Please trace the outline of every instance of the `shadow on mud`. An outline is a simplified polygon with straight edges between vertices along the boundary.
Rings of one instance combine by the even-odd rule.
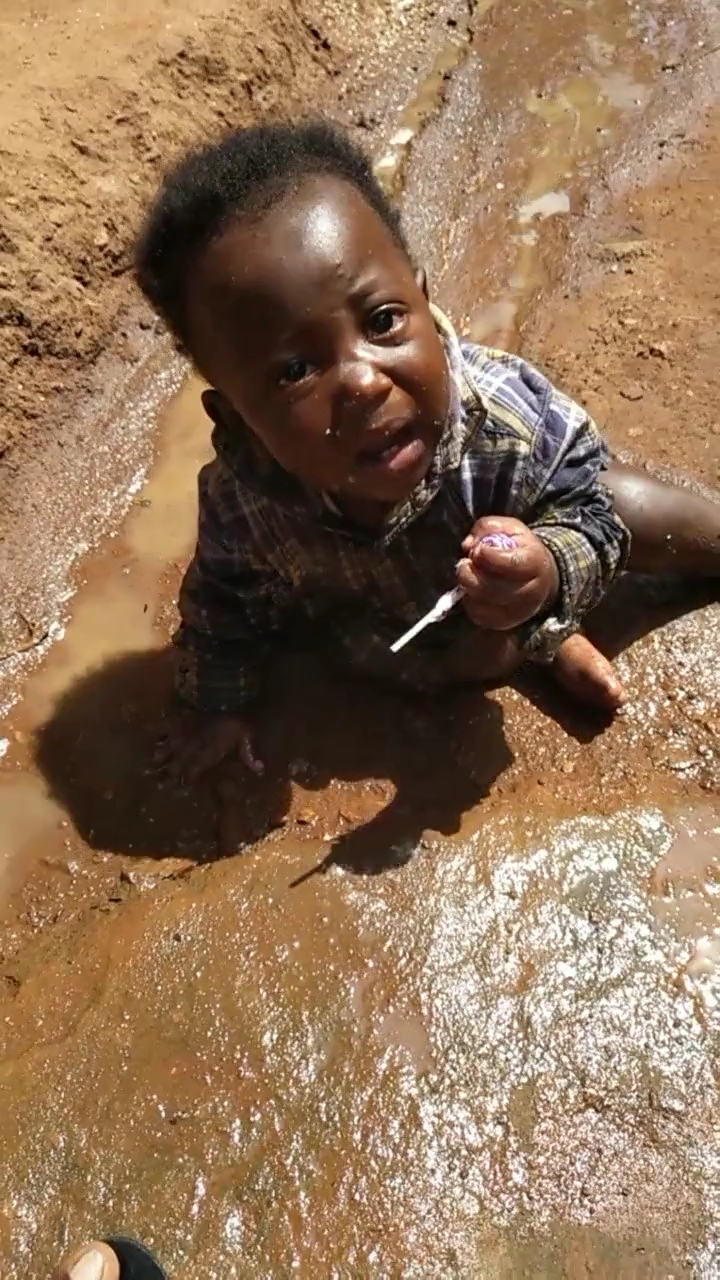
[[[322,791],[332,782],[361,782],[359,812],[353,796],[353,827],[330,844],[332,860],[359,872],[373,873],[408,860],[425,828],[449,834],[457,831],[463,814],[482,798],[511,759],[502,732],[502,711],[477,691],[431,704],[329,676],[303,657],[284,663],[262,713],[258,747],[267,767],[264,779],[251,778],[240,765],[230,764],[192,788],[173,782],[151,765],[157,745],[174,719],[171,651],[124,654],[72,685],[36,737],[36,761],[52,792],[91,848],[146,857],[182,856],[206,860],[232,852],[282,825],[291,805],[293,780],[306,791]],[[317,829],[336,827],[341,794],[332,792],[318,803]],[[376,817],[382,779],[390,781],[396,795]],[[463,732],[464,721],[472,722],[472,734]]]
[[[310,792],[324,791],[312,824],[333,834],[327,858],[316,870],[338,863],[360,873],[376,873],[409,860],[425,829],[454,835],[465,812],[480,802],[512,759],[503,734],[501,707],[478,690],[457,690],[442,698],[418,700],[330,675],[306,655],[283,662],[261,716],[260,751],[268,766],[265,778],[257,781],[233,763],[193,788],[174,783],[152,766],[153,755],[174,716],[171,651],[126,653],[77,682],[63,697],[36,739],[36,759],[55,799],[65,808],[80,834],[92,848],[145,857],[183,856],[203,861],[234,852],[284,824],[291,805],[293,780]],[[704,588],[679,590],[675,583],[649,583],[627,577],[589,628],[606,652],[614,654],[651,629],[707,599]],[[605,726],[562,696],[547,677],[523,677],[517,687],[577,740],[587,742]],[[337,835],[343,783],[365,784],[354,789],[347,832]],[[391,782],[394,798],[377,814],[382,780]],[[335,780],[340,789],[326,791]]]

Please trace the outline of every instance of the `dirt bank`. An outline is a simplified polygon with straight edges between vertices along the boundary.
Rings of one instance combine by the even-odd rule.
[[[0,91],[3,126],[2,221],[0,225],[0,365],[5,390],[0,445],[7,467],[26,438],[37,449],[43,435],[55,433],[91,386],[92,368],[109,350],[121,360],[137,360],[137,303],[128,278],[131,244],[140,216],[163,170],[183,148],[222,129],[277,115],[328,108],[353,121],[352,109],[342,105],[371,51],[377,65],[362,83],[366,94],[382,60],[393,57],[399,40],[414,41],[429,21],[442,22],[442,6],[413,6],[413,32],[398,9],[366,0],[338,9],[330,3],[287,2],[229,6],[216,0],[153,4],[37,3],[30,7],[10,0],[2,12],[3,51],[14,72]],[[371,122],[378,127],[402,86],[402,73]]]
[[[157,370],[143,369],[157,341],[153,318],[141,307],[130,278],[131,245],[142,213],[162,171],[183,148],[222,129],[284,114],[325,110],[378,140],[419,69],[430,65],[447,31],[457,30],[467,13],[462,2],[398,4],[361,0],[341,5],[290,0],[231,5],[218,0],[191,0],[181,5],[40,0],[32,6],[9,0],[0,19],[6,63],[14,69],[0,91],[3,134],[0,203],[0,577],[5,585],[0,610],[0,656],[33,645],[46,634],[64,588],[41,587],[53,546],[93,543],[119,509],[108,472],[114,464],[116,488],[123,491],[148,458],[146,423],[125,420],[123,441],[113,441],[110,420],[123,416],[123,404],[141,398],[141,383],[156,381]],[[146,413],[157,406],[150,393]]]

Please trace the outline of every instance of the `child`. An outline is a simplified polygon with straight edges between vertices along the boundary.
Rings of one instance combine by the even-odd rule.
[[[344,134],[325,123],[245,129],[191,155],[165,179],[136,249],[139,286],[212,387],[203,394],[217,457],[200,472],[199,543],[181,588],[178,691],[199,712],[196,730],[186,742],[185,772],[192,777],[235,750],[258,773],[249,719],[268,662],[302,620],[355,667],[415,688],[439,688],[449,680],[503,680],[525,660],[547,662],[560,681],[577,695],[613,710],[625,696],[610,664],[578,630],[583,616],[600,601],[623,568],[716,575],[720,568],[720,507],[613,462],[588,415],[521,359],[460,341],[448,320],[428,302],[422,276],[414,271],[398,218],[372,174],[369,162]],[[462,606],[395,656],[389,645],[457,581],[466,590]],[[510,551],[480,541],[489,531],[512,534],[516,543]]]

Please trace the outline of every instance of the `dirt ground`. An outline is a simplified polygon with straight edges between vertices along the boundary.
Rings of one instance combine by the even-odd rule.
[[[6,0],[1,27],[17,72],[1,89],[4,135],[0,352],[10,362],[0,512],[6,566],[3,653],[36,644],[44,659],[34,671],[12,663],[4,691],[21,695],[0,733],[0,1143],[13,1154],[0,1172],[0,1270],[10,1280],[45,1275],[61,1247],[99,1229],[129,1229],[152,1241],[180,1280],[305,1276],[495,1279],[720,1276],[720,1096],[720,809],[720,608],[701,592],[626,584],[598,633],[633,693],[629,711],[612,726],[592,721],[540,682],[438,706],[335,682],[303,656],[279,673],[261,725],[268,777],[254,789],[232,769],[208,788],[177,789],[147,767],[172,705],[167,645],[179,577],[192,544],[194,475],[208,448],[192,380],[150,433],[147,423],[184,375],[131,294],[127,251],[140,208],[170,153],[211,127],[325,103],[387,157],[405,127],[418,135],[397,170],[409,228],[441,303],[475,336],[519,346],[591,409],[617,449],[720,486],[720,219],[720,81],[711,28],[675,5],[558,4],[548,38],[545,4],[312,4],[171,3],[21,6]],[[515,210],[552,189],[568,193],[569,215],[518,227]],[[77,589],[70,606],[47,589],[53,556]],[[98,458],[96,472],[80,472],[83,435]],[[134,395],[142,411],[116,415]],[[71,505],[93,512],[80,528]]]
[[[569,388],[607,428],[615,447],[662,466],[679,468],[715,487],[720,480],[720,419],[718,415],[718,370],[720,366],[720,334],[711,319],[720,311],[720,279],[714,265],[720,248],[720,146],[720,118],[713,113],[696,136],[680,136],[680,166],[671,179],[626,197],[602,225],[602,240],[591,249],[590,281],[584,284],[579,298],[567,300],[556,318],[546,323],[542,337],[531,345],[559,383]]]

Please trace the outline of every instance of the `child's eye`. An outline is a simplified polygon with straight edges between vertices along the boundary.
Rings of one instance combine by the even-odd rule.
[[[373,337],[383,337],[394,333],[401,325],[404,318],[404,313],[400,308],[393,306],[383,306],[373,312],[368,321],[368,332]]]
[[[309,362],[300,358],[292,358],[286,362],[284,366],[280,369],[278,376],[278,382],[282,385],[292,385],[297,384],[305,380],[312,371],[312,367]]]

